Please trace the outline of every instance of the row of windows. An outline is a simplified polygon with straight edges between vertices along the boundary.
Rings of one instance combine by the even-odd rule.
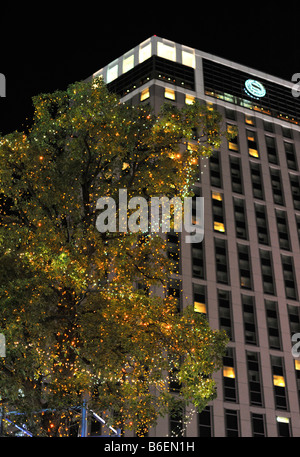
[[[230,285],[230,277],[229,260],[227,250],[227,240],[219,238],[215,238],[216,279],[218,283]],[[240,277],[240,287],[243,289],[253,290],[254,284],[253,285],[252,268],[250,253],[250,246],[237,243],[237,248],[238,262]],[[260,248],[259,251],[262,279],[263,290],[265,294],[276,295],[276,291],[275,278],[273,268],[272,251]],[[297,284],[296,283],[293,257],[288,255],[281,254],[281,261],[285,290],[286,298],[289,299],[297,300],[298,296]],[[193,276],[200,279],[205,279],[204,242],[193,244],[191,248],[192,252],[192,268]]]
[[[230,155],[229,160],[231,179],[232,192],[242,194],[244,194],[244,189],[241,164],[241,161],[239,157]],[[273,194],[273,200],[275,205],[285,206],[285,198],[280,169],[269,167],[271,185]],[[249,161],[253,198],[257,199],[264,200],[264,188],[262,178],[261,166],[260,163]],[[223,188],[220,158],[219,152],[217,150],[210,159],[210,180],[211,186]],[[296,210],[300,210],[300,185],[299,176],[289,172],[290,187],[294,208]]]
[[[256,315],[256,310],[255,297],[251,295],[241,294],[241,303],[243,315],[244,333],[245,343],[257,346],[259,345],[259,340]],[[277,300],[264,299],[265,307],[266,324],[270,349],[283,350],[280,328],[280,323]],[[219,328],[225,330],[231,341],[234,341],[234,327],[232,315],[232,304],[230,291],[217,288],[217,293],[219,317]],[[195,312],[199,312],[208,314],[206,285],[193,283],[193,292],[194,308]],[[296,305],[288,304],[287,309],[291,334],[300,333],[300,308]],[[178,300],[180,300],[180,282],[178,284]]]
[[[271,164],[279,165],[279,160],[277,150],[276,140],[274,136],[265,135],[265,142],[267,153],[268,159]],[[289,141],[284,141],[283,143],[286,156],[287,166],[290,170],[298,171],[298,166],[294,144]],[[248,152],[249,156],[253,158],[259,158],[260,156],[257,139],[256,132],[252,130],[246,129],[246,136],[247,140]],[[235,152],[239,152],[239,139],[238,134],[236,137],[228,141],[228,149]],[[232,134],[233,130],[233,125],[227,123],[227,132]]]
[[[212,406],[207,406],[198,416],[198,429],[200,437],[214,437],[213,420],[213,415]],[[231,409],[224,409],[225,427],[225,433],[226,437],[236,437],[241,436],[240,429],[240,424],[239,411]],[[266,415],[250,412],[250,416],[252,432],[252,437],[267,437],[267,432],[265,416]],[[288,437],[292,436],[290,419],[286,417],[276,416],[277,432],[277,437]]]
[[[253,406],[264,407],[264,400],[260,361],[260,356],[258,352],[246,351],[246,358],[248,375],[249,397],[249,403]],[[271,365],[273,385],[274,401],[275,409],[287,411],[289,409],[287,392],[286,379],[284,369],[284,361],[283,357],[271,355]],[[235,353],[234,348],[228,346],[226,355],[223,360],[224,364],[223,369],[223,393],[224,401],[238,403],[238,392],[237,375],[235,359]],[[295,371],[296,381],[298,384],[298,393],[300,393],[299,388],[300,360],[295,359]]]

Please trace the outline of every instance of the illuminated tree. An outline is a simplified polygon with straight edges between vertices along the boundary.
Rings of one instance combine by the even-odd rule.
[[[100,78],[90,83],[80,82],[69,86],[67,90],[38,96],[33,99],[35,111],[32,126],[28,132],[15,132],[0,138],[0,190],[2,194],[0,218],[0,331],[6,336],[6,357],[0,360],[0,394],[5,405],[22,413],[21,420],[37,435],[56,436],[66,434],[73,407],[80,405],[84,394],[88,394],[90,407],[102,414],[116,426],[143,431],[177,402],[193,403],[200,411],[216,394],[212,373],[220,368],[226,340],[224,333],[211,329],[205,317],[189,307],[182,313],[176,312],[175,299],[165,294],[167,280],[172,271],[172,263],[166,255],[166,240],[157,233],[99,232],[96,228],[96,201],[103,196],[109,196],[118,201],[118,189],[127,189],[128,197],[137,196],[192,195],[190,191],[198,173],[198,160],[209,155],[221,142],[220,115],[197,102],[180,110],[166,105],[156,116],[148,105],[134,107],[121,103],[116,95],[109,92]],[[168,372],[181,384],[181,394],[175,397],[169,391]]]

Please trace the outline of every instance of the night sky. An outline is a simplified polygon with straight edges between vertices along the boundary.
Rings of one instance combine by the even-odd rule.
[[[239,2],[237,7],[232,3],[209,3],[169,2],[165,6],[161,6],[161,2],[117,3],[100,3],[96,8],[94,3],[74,2],[61,9],[65,3],[34,3],[35,6],[12,4],[12,6],[1,6],[0,31],[0,72],[6,76],[6,98],[0,98],[0,132],[4,134],[17,130],[21,130],[29,124],[33,113],[32,106],[32,96],[43,93],[65,88],[71,83],[84,79],[152,35],[157,35],[234,61],[290,81],[294,73],[300,73],[300,6],[294,7],[289,1],[287,10],[275,10],[279,2],[271,2],[266,6],[260,2]]]

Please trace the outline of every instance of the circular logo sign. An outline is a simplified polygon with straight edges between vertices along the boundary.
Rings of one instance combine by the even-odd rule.
[[[245,82],[245,92],[250,96],[254,98],[259,98],[257,99],[264,97],[266,94],[266,90],[264,86],[259,82],[255,80],[251,79],[247,79]]]

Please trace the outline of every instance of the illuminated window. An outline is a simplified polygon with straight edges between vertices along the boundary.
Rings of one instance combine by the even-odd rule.
[[[277,423],[278,437],[290,437],[291,435],[290,426],[290,422],[289,418],[285,417],[277,416],[276,419]]]
[[[215,200],[222,201],[222,194],[217,192],[212,192],[212,198]]]
[[[117,64],[113,66],[108,68],[107,71],[107,81],[105,82],[109,83],[118,77],[118,66]]]
[[[193,53],[189,52],[183,50],[182,53],[182,64],[190,67],[195,68],[195,57]]]
[[[166,59],[174,61],[176,60],[176,52],[175,45],[168,45],[164,43],[160,42],[158,42],[157,45],[157,55]]]
[[[223,369],[223,376],[226,377],[231,378],[235,378],[235,371],[234,367],[230,367],[224,366]]]
[[[207,313],[206,306],[205,301],[206,303],[206,288],[204,285],[198,284],[193,284],[193,291],[194,307],[194,311],[199,313],[203,313],[205,314]]]
[[[149,88],[145,88],[147,89],[142,90],[140,98],[140,101],[143,101],[149,98],[150,96],[150,92]]]
[[[245,123],[249,125],[253,125],[254,127],[255,123],[255,118],[251,117],[253,116],[245,115]]]
[[[123,64],[123,73],[127,72],[128,71],[134,67],[134,56],[133,54],[126,57],[124,57]]]
[[[139,52],[139,63],[141,63],[145,61],[146,60],[151,57],[151,42],[150,42],[144,45],[141,45]]]
[[[258,150],[257,148],[256,133],[253,131],[247,130],[248,151],[249,155],[250,155],[253,157],[258,158],[259,156]]]
[[[165,98],[172,100],[175,100],[175,91],[171,89],[167,88],[165,88],[165,95],[164,93]]]
[[[300,371],[300,360],[295,359],[295,369],[298,371]]]
[[[285,381],[283,376],[275,375],[273,375],[273,382],[274,386],[283,387],[285,387]]]
[[[185,103],[189,105],[193,104],[193,103],[195,99],[195,97],[190,95],[186,94],[185,99]]]
[[[215,221],[214,222],[214,230],[217,231],[221,232],[225,232],[225,228],[224,223],[219,222]]]
[[[237,128],[233,125],[229,124],[227,124],[227,133],[231,135],[235,134],[236,136],[231,138],[228,142],[228,148],[233,151],[237,151],[239,150],[238,143],[238,137],[235,129]]]
[[[203,313],[206,314],[206,305],[203,303],[198,302],[194,302],[194,311],[199,313]]]

